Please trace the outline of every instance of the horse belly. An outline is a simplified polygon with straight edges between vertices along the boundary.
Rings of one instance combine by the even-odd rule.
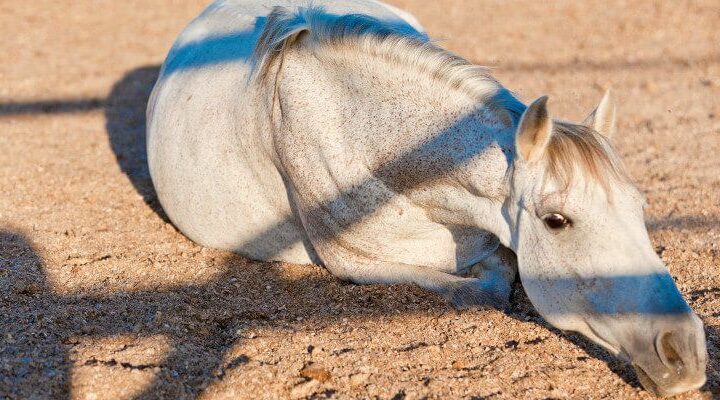
[[[249,106],[252,102],[243,91],[243,75],[238,76],[238,69],[229,68],[225,65],[177,73],[163,77],[153,95],[148,115],[148,160],[151,176],[160,202],[167,215],[180,231],[192,240],[206,246],[233,251],[254,259],[286,261],[296,263],[312,263],[312,252],[300,223],[293,213],[281,175],[264,149],[262,130],[268,128],[257,125]]]

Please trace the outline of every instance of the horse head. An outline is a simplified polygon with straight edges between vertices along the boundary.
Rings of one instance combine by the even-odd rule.
[[[705,371],[707,356],[703,324],[683,298],[666,267],[653,248],[644,223],[644,198],[627,177],[608,139],[615,130],[615,107],[608,91],[593,113],[581,124],[553,120],[547,110],[547,97],[541,97],[530,105],[521,117],[516,134],[516,154],[510,174],[510,193],[504,211],[511,230],[511,246],[517,254],[521,281],[533,305],[545,319],[558,328],[579,332],[617,356],[628,360],[632,363],[643,386],[657,395],[671,395],[702,386],[706,379]]]

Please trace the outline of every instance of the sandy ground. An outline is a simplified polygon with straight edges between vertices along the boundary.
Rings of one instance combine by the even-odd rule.
[[[0,2],[0,228],[0,397],[73,399],[227,398],[648,398],[630,368],[578,336],[553,330],[536,314],[517,283],[510,313],[491,311],[455,312],[436,296],[411,286],[358,286],[339,282],[318,266],[261,263],[194,245],[166,222],[151,189],[143,152],[144,104],[161,62],[178,31],[204,6],[200,1],[104,1],[34,0],[30,2]],[[445,46],[475,62],[496,67],[496,75],[526,101],[548,93],[556,115],[579,120],[597,103],[605,87],[614,87],[621,105],[616,143],[640,189],[648,196],[647,220],[652,240],[689,302],[706,323],[710,362],[705,389],[680,396],[687,399],[720,397],[720,10],[716,0],[691,2],[599,1],[457,1],[439,2],[400,0],[393,2],[413,12]]]

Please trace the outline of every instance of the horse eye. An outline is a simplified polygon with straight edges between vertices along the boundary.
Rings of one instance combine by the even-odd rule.
[[[558,213],[551,213],[543,217],[545,224],[551,229],[556,230],[568,227],[571,221],[564,216]]]

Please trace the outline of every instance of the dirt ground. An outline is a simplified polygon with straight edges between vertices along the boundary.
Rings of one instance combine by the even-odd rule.
[[[318,266],[255,262],[193,244],[167,223],[153,193],[144,161],[144,106],[162,59],[177,33],[204,5],[202,0],[109,1],[36,0],[24,2],[0,1],[0,222],[0,398],[146,399],[155,398],[372,398],[395,399],[444,398],[648,398],[630,368],[582,338],[552,329],[537,315],[517,283],[510,313],[491,311],[455,312],[434,295],[410,286],[358,286],[340,282]],[[397,1],[392,2],[414,13],[444,46],[480,64],[492,66],[500,80],[527,101],[549,93],[554,114],[577,121],[591,110],[606,87],[614,87],[620,104],[617,146],[638,186],[648,196],[647,221],[652,240],[689,302],[706,324],[710,360],[706,387],[679,398],[720,398],[720,21],[718,0],[662,2],[640,1]]]

